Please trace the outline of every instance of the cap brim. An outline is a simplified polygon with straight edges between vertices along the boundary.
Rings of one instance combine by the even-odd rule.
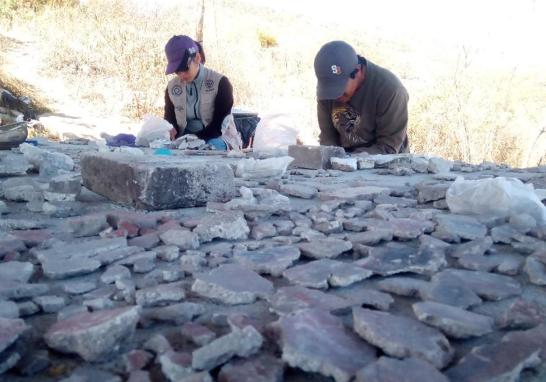
[[[175,72],[178,68],[180,65],[182,60],[181,60],[177,62],[169,62],[166,67],[165,74],[167,75],[175,73]]]
[[[318,81],[317,86],[317,100],[334,100],[338,98],[343,95],[346,85],[348,79],[339,78],[339,81],[331,82],[324,82]]]

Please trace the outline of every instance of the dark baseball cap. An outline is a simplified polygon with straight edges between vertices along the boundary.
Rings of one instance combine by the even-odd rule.
[[[195,41],[190,37],[183,35],[175,35],[169,39],[165,47],[165,53],[167,58],[168,64],[167,63],[165,74],[171,74],[179,70],[187,70],[191,59],[199,50]]]
[[[344,89],[351,74],[358,65],[358,57],[355,51],[350,45],[343,41],[331,41],[322,46],[315,58],[314,65],[315,72],[317,79],[317,98],[320,100],[333,100],[343,95]]]

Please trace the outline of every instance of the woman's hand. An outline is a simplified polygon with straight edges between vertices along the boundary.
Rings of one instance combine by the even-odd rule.
[[[170,140],[172,141],[176,139],[177,131],[175,128],[173,128],[169,130],[170,136]]]

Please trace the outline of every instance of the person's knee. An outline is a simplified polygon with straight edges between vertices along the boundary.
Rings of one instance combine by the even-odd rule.
[[[207,145],[208,144],[212,146],[217,150],[226,151],[227,149],[227,145],[224,141],[224,140],[218,137],[219,138],[213,138],[207,141]]]

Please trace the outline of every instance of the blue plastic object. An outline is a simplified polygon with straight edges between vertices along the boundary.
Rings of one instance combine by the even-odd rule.
[[[170,150],[166,148],[157,148],[154,152],[155,155],[162,155],[167,156],[172,155],[171,150]]]

